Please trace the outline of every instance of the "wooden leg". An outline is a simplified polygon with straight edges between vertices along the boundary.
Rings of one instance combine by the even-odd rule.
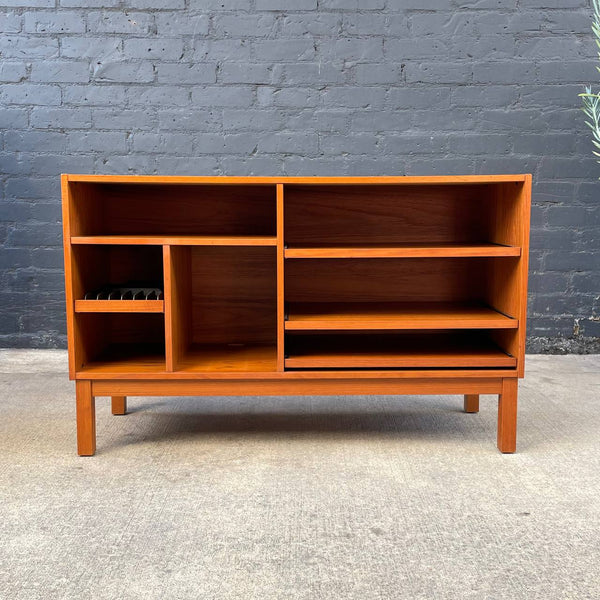
[[[502,392],[499,396],[498,415],[497,445],[499,450],[504,453],[514,453],[516,449],[517,415],[518,378],[504,378],[502,385]]]
[[[469,395],[464,395],[464,411],[467,413],[479,413],[479,395],[475,394],[471,394]]]
[[[94,455],[96,448],[95,406],[95,399],[92,394],[91,381],[87,380],[76,380],[76,409],[77,431],[77,451],[80,456],[89,456]]]
[[[127,401],[126,396],[112,396],[111,401],[112,415],[125,415],[127,410]]]

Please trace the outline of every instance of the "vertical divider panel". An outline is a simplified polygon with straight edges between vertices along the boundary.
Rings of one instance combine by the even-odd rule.
[[[284,246],[285,242],[284,233],[284,188],[283,184],[277,184],[276,189],[276,210],[277,258],[277,371],[284,371],[285,353],[285,311],[284,288]]]
[[[177,246],[163,245],[164,273],[164,302],[166,371],[176,371],[191,342],[191,273],[190,248],[185,246]]]

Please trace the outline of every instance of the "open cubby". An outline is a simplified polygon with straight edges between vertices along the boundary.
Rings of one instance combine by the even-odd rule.
[[[110,236],[141,237],[148,236],[152,237],[169,236],[274,238],[276,234],[275,217],[275,185],[180,185],[86,182],[79,182],[72,185],[71,197],[73,218],[71,235],[76,238]]]
[[[165,331],[163,314],[150,313],[146,314],[140,313],[133,314],[121,313],[78,313],[75,318],[75,327],[80,343],[78,358],[78,369],[84,374],[141,373],[165,372]]]
[[[64,175],[62,180],[70,376],[77,380],[79,454],[93,454],[93,397],[111,394],[115,415],[125,412],[125,395],[254,395],[442,393],[464,393],[466,412],[476,412],[479,393],[499,394],[498,447],[504,452],[515,451],[517,379],[524,374],[525,329],[531,176],[525,175],[337,178],[171,177]],[[137,284],[161,288],[162,297],[150,300],[86,298],[86,293],[108,287]]]
[[[161,246],[99,245],[75,245],[72,250],[71,261],[75,307],[75,312],[164,312],[164,300],[99,300],[86,298],[90,293],[103,288],[132,285],[143,285],[163,289],[164,285],[163,274],[163,252]]]
[[[447,246],[454,247],[460,245],[480,247],[483,253],[488,246],[515,246],[514,241],[501,226],[504,221],[514,219],[521,209],[522,182],[501,183],[418,185],[290,185],[285,188],[285,241],[290,250],[345,247],[402,248],[437,248],[441,251]]]
[[[424,330],[406,332],[392,331],[366,331],[359,334],[347,331],[309,332],[295,332],[289,335],[286,341],[287,352],[285,362],[287,369],[363,369],[460,368],[471,367],[475,361],[480,368],[514,368],[517,360],[506,352],[484,331],[454,331]]]
[[[456,321],[455,328],[464,327],[463,321],[471,319],[474,327],[493,327],[489,320],[494,320],[499,327],[517,327],[519,315],[514,308],[495,293],[497,287],[509,287],[519,264],[516,258],[378,258],[302,260],[287,261],[285,273],[286,328],[310,328],[310,321],[332,320],[332,327],[341,320],[355,322],[355,328],[360,328],[360,319],[366,322],[363,328],[370,328],[368,323],[378,320],[389,323],[385,328],[419,328],[418,322],[430,319],[435,327],[437,320]],[[497,271],[496,264],[500,261],[504,267]],[[411,326],[411,319],[418,323]]]
[[[170,312],[171,337],[174,341],[171,364],[173,370],[214,372],[275,371],[277,351],[277,305],[276,250],[269,247],[198,247],[177,246],[169,248],[168,261],[171,271],[175,276],[166,292],[172,301],[173,308]]]

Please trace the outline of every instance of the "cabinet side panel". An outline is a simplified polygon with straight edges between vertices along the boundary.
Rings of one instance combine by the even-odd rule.
[[[163,246],[164,266],[165,329],[166,367],[168,371],[176,371],[190,344],[191,338],[191,283],[190,248],[181,246],[169,246]]]
[[[522,251],[520,263],[521,293],[520,321],[518,333],[519,337],[520,359],[518,362],[518,377],[524,377],[526,337],[527,303],[528,281],[529,257],[530,222],[531,210],[532,175],[528,174],[522,187],[521,196],[521,209]]]
[[[64,265],[65,277],[66,317],[67,328],[69,375],[70,379],[74,379],[75,375],[77,362],[75,357],[76,353],[75,344],[74,302],[72,255],[70,239],[71,235],[70,214],[71,198],[69,186],[68,175],[64,174],[61,177],[62,207],[63,231]]]

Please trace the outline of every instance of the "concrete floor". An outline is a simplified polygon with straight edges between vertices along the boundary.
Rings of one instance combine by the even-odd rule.
[[[520,391],[518,454],[502,455],[495,449],[497,397],[483,396],[479,415],[464,414],[460,397],[200,398],[132,398],[128,416],[111,417],[108,400],[98,400],[98,454],[92,458],[78,458],[75,453],[74,386],[66,377],[66,355],[60,351],[0,351],[0,599],[245,599],[525,599],[600,598],[600,356],[530,356]]]

